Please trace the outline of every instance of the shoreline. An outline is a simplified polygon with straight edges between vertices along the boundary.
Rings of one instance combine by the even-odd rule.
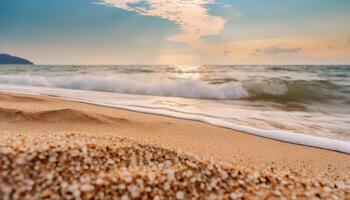
[[[113,108],[44,96],[0,92],[1,109],[13,109],[23,112],[28,115],[35,113],[66,109],[62,113],[58,112],[53,114],[53,118],[59,117],[61,121],[47,123],[41,119],[37,120],[29,119],[22,120],[20,127],[3,117],[1,118],[0,131],[21,132],[31,135],[33,131],[42,132],[74,132],[89,135],[94,131],[102,130],[106,136],[115,135],[132,139],[143,144],[152,145],[183,152],[217,162],[230,165],[236,164],[248,167],[263,165],[275,165],[279,167],[292,169],[298,171],[309,171],[311,174],[320,173],[328,174],[335,177],[340,176],[350,170],[350,157],[348,154],[317,148],[288,143],[252,135],[245,133],[200,122],[181,119]],[[72,123],[63,119],[69,115],[88,116],[101,121],[102,123],[77,122],[80,119],[71,119]],[[111,120],[106,124],[103,122]]]
[[[62,97],[53,95],[49,96],[61,100],[73,101],[75,102],[98,106],[106,107],[114,109],[119,109],[132,112],[136,112],[142,114],[148,114],[157,116],[175,118],[177,119],[203,123],[230,130],[244,134],[249,134],[254,136],[274,140],[280,142],[282,142],[309,147],[312,147],[326,150],[333,151],[346,154],[350,154],[350,142],[329,138],[322,137],[313,135],[308,135],[304,133],[299,133],[281,130],[267,130],[259,129],[251,127],[238,125],[232,125],[224,122],[222,123],[213,123],[210,121],[196,118],[186,117],[179,117],[176,115],[166,114],[159,112],[154,112],[144,111],[143,109],[129,108],[126,106],[112,106],[92,103],[84,100],[79,100]],[[318,145],[314,144],[314,140],[318,140]],[[288,140],[282,135],[288,135]]]
[[[204,123],[224,128],[243,133],[274,140],[293,144],[330,150],[350,154],[350,142],[338,139],[318,136],[311,134],[301,133],[285,130],[268,130],[232,123],[225,120],[204,116],[191,115],[191,113],[172,111],[174,110],[164,110],[150,109],[147,107],[140,107],[121,104],[116,104],[112,101],[107,101],[95,100],[87,95],[83,90],[81,93],[81,97],[74,94],[75,90],[68,89],[56,88],[57,92],[48,92],[39,88],[31,86],[32,89],[40,93],[35,93],[27,92],[20,87],[14,93],[31,95],[38,96],[50,96],[57,99],[72,101],[93,105],[107,107],[114,109],[120,109],[133,112],[137,112],[143,114],[148,114],[187,120]],[[131,95],[133,94],[128,94],[123,98],[137,98]],[[107,95],[103,92],[98,92],[94,95]],[[0,91],[11,93],[13,89],[8,91],[0,89]],[[54,94],[62,92],[64,95],[60,96]],[[117,94],[121,96],[125,94]],[[108,97],[113,99],[113,96]],[[15,84],[14,87],[18,87]]]

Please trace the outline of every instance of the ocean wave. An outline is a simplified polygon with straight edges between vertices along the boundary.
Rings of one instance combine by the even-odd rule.
[[[203,99],[237,99],[249,97],[248,92],[244,89],[240,83],[234,84],[211,85],[197,80],[166,80],[161,81],[139,80],[132,80],[119,78],[119,79],[107,77],[78,76],[72,77],[51,77],[51,78],[23,75],[4,75],[0,77],[0,83],[5,83],[27,85],[50,87],[55,87],[71,89],[89,90],[96,91],[111,92],[160,96],[166,96],[190,98]]]
[[[266,81],[254,83],[253,81],[243,85],[248,91],[250,95],[249,99],[256,100],[264,100],[287,101],[298,101],[296,102],[305,101],[316,101],[320,102],[325,101],[332,99],[338,99],[347,98],[341,92],[342,87],[333,83],[329,81],[321,80],[308,80],[310,81],[302,80],[288,80],[290,81],[282,80],[275,80],[271,81]]]
[[[308,81],[302,80],[285,80],[273,79],[256,81],[252,80],[248,81],[234,81],[216,84],[207,83],[200,80],[154,80],[138,78],[136,79],[116,77],[107,77],[87,75],[46,77],[41,76],[23,75],[0,75],[0,83],[4,83],[50,87],[52,87],[109,92],[148,95],[155,96],[165,96],[189,98],[204,99],[232,100],[237,99],[261,100],[282,101],[323,101],[334,98],[341,98],[338,92],[341,87],[328,81],[318,80],[312,80]]]

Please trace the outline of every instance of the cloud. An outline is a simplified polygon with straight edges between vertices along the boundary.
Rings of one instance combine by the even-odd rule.
[[[263,51],[267,54],[282,54],[289,53],[287,54],[293,53],[297,53],[303,50],[301,49],[303,48],[297,47],[299,48],[281,48],[275,47],[271,47],[266,49]]]
[[[97,0],[96,3],[111,6],[138,13],[145,16],[154,16],[174,22],[179,26],[180,32],[179,34],[166,38],[167,40],[171,41],[187,43],[202,43],[201,37],[205,36],[218,34],[224,27],[225,21],[223,18],[216,16],[212,16],[208,13],[208,9],[204,6],[215,3],[215,0]]]
[[[250,55],[255,55],[264,54],[268,55],[283,54],[293,54],[301,52],[303,49],[300,47],[296,48],[292,48],[274,47],[268,47],[264,49],[255,49],[255,51]]]

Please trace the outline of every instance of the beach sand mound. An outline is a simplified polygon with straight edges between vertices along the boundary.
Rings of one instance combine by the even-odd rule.
[[[85,136],[74,134],[57,134],[29,136],[18,135],[9,133],[5,133],[1,135],[3,141],[0,145],[0,199],[142,199],[281,199],[285,198],[292,199],[302,198],[307,199],[345,199],[350,197],[349,179],[336,181],[318,177],[307,179],[303,175],[294,172],[275,169],[268,166],[264,169],[245,169],[225,167],[208,161],[200,161],[199,159],[176,152],[153,146],[143,145],[129,140],[115,137]]]
[[[21,110],[6,108],[0,108],[0,120],[11,122],[22,122],[24,121],[50,123],[66,122],[71,123],[99,123],[97,124],[120,122],[127,122],[127,120],[122,118],[115,118],[99,114],[91,113],[84,112],[72,109],[66,108],[68,109],[60,109],[43,111],[35,112],[26,112]]]

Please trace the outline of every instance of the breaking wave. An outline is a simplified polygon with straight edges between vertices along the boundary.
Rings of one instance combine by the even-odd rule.
[[[135,94],[158,96],[165,96],[189,98],[204,99],[230,100],[239,99],[262,100],[285,101],[324,101],[331,98],[343,98],[338,91],[341,90],[341,87],[328,81],[318,80],[312,80],[308,81],[302,80],[295,80],[291,81],[274,79],[259,81],[233,81],[217,84],[210,84],[206,82],[198,80],[159,80],[159,81],[143,79],[126,79],[113,77],[91,76],[71,76],[49,77],[25,75],[0,75],[0,83],[27,85],[47,87],[52,87],[109,92]]]
[[[298,102],[303,101],[316,101],[320,102],[325,101],[332,99],[341,99],[346,98],[346,95],[341,92],[342,88],[341,86],[334,84],[329,81],[319,80],[309,80],[311,81],[299,80],[288,81],[282,80],[278,80],[276,81],[272,81],[253,83],[249,83],[245,85],[250,95],[250,99],[255,100],[264,100],[287,101],[294,101]]]

